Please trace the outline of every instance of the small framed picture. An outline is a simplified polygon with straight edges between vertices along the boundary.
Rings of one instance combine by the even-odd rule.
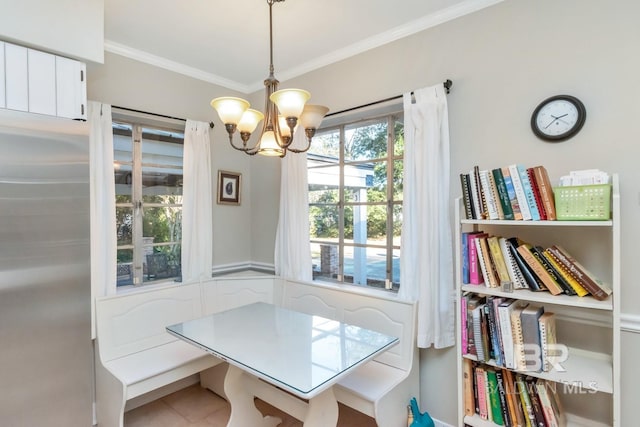
[[[217,204],[240,205],[241,174],[240,173],[218,170]]]

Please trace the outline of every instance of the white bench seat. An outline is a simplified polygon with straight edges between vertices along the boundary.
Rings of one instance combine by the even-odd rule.
[[[205,369],[215,366],[220,360],[210,355],[204,351],[184,341],[175,341],[166,344],[151,348],[116,359],[104,363],[104,367],[113,373],[117,373],[118,377],[127,387],[127,400],[155,389],[160,386],[197,373]],[[154,377],[158,380],[153,381]]]

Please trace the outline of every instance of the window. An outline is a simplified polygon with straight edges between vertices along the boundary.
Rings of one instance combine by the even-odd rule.
[[[179,280],[181,273],[182,188],[183,176],[183,150],[184,134],[182,130],[161,129],[123,121],[113,121],[114,173],[116,194],[117,258],[117,287],[135,285],[162,280]]]
[[[397,290],[399,286],[399,268],[402,218],[402,180],[404,147],[403,118],[400,113],[362,121],[343,124],[318,131],[307,154],[309,193],[309,218],[314,277],[367,286]]]

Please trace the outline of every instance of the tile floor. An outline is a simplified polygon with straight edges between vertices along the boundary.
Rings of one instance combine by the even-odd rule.
[[[125,413],[124,427],[225,427],[230,415],[230,407],[226,401],[212,392],[196,384]],[[375,420],[343,405],[339,405],[338,427],[376,427]],[[302,422],[257,399],[256,406],[264,415],[274,415],[279,417],[283,420],[279,427],[302,427]]]

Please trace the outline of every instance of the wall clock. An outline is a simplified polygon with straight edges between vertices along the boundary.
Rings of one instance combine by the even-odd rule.
[[[586,119],[586,110],[582,102],[575,97],[568,95],[557,95],[546,99],[539,104],[534,111],[531,118],[531,126],[533,131],[536,136],[543,140],[551,142],[558,142],[563,141],[572,137],[580,131]]]

